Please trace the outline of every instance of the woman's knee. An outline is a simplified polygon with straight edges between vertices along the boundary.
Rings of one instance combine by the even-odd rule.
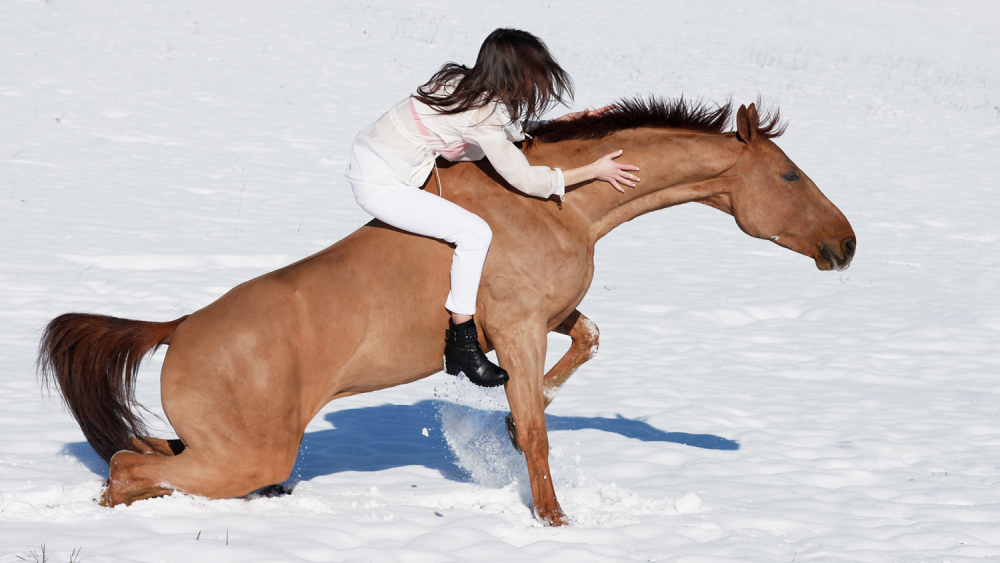
[[[474,247],[488,248],[491,243],[493,234],[491,228],[487,222],[476,216],[476,221],[470,221],[465,230],[463,240],[458,242],[459,245]]]

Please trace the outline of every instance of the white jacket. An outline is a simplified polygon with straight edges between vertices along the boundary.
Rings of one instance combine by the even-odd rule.
[[[451,161],[473,161],[486,157],[499,174],[511,185],[523,193],[537,197],[563,196],[566,190],[561,169],[530,165],[521,151],[511,143],[525,140],[520,123],[511,123],[509,112],[505,104],[492,102],[480,108],[452,115],[442,114],[413,97],[408,97],[359,133],[353,144],[351,161],[345,173],[360,204],[390,187],[397,187],[403,184],[421,186],[432,171],[435,158],[440,155]]]

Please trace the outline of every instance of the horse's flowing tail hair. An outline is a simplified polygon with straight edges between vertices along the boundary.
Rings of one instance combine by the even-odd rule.
[[[41,338],[37,368],[45,384],[55,383],[63,398],[91,446],[106,462],[120,450],[138,451],[130,438],[135,437],[142,441],[146,435],[145,425],[137,410],[141,407],[135,398],[134,386],[140,362],[167,340],[186,317],[164,323],[138,321],[91,314],[70,313],[59,316],[50,322]]]

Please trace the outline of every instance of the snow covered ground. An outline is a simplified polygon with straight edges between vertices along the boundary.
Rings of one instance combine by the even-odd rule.
[[[111,562],[399,561],[951,562],[1000,558],[1000,250],[1000,9],[995,2],[794,2],[404,1],[6,0],[0,7],[0,563],[28,560],[45,545],[49,561]],[[575,110],[637,93],[768,102],[780,107],[791,126],[778,143],[848,216],[858,234],[858,257],[845,273],[818,272],[809,259],[740,233],[730,216],[693,204],[651,214],[620,227],[599,244],[594,285],[580,309],[602,328],[601,353],[572,378],[548,412],[557,493],[574,525],[560,529],[543,528],[533,519],[521,458],[504,442],[504,399],[441,374],[407,386],[333,402],[309,426],[289,497],[211,501],[177,494],[109,511],[94,504],[107,470],[58,401],[41,393],[33,368],[39,331],[51,317],[74,310],[164,321],[198,309],[240,282],[320,250],[367,222],[342,176],[353,135],[448,60],[472,63],[481,39],[496,26],[525,27],[544,38],[578,84]],[[139,397],[156,414],[160,352],[141,371]],[[565,337],[551,336],[550,365],[568,345]]]

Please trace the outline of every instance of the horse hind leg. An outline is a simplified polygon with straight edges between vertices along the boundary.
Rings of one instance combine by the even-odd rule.
[[[595,323],[575,309],[565,320],[556,327],[554,331],[571,336],[572,342],[571,346],[564,355],[545,375],[543,381],[543,392],[546,408],[553,400],[567,380],[587,361],[595,356],[599,345],[599,331]],[[519,452],[523,452],[517,440],[516,428],[512,418],[509,414],[505,419],[507,431],[513,447]]]
[[[156,450],[144,454],[127,451],[122,451],[115,454],[110,461],[110,477],[108,485],[100,502],[101,506],[112,507],[121,504],[129,505],[139,500],[173,494],[174,489],[163,479],[158,477],[166,461],[174,458]],[[133,438],[133,442],[142,444],[141,448],[150,449],[147,445]]]
[[[184,450],[184,443],[178,439],[167,440],[153,437],[131,437],[130,442],[133,451],[124,451],[114,456],[109,464],[111,468],[111,475],[99,504],[106,507],[111,507],[117,504],[130,504],[138,500],[171,494],[174,490],[157,486],[151,486],[141,478],[137,480],[133,475],[139,466],[148,464],[148,458],[177,456]]]
[[[153,455],[170,456],[179,455],[185,448],[184,443],[178,439],[167,440],[158,438],[148,437],[137,438],[133,436],[131,443],[134,449],[132,451],[148,455]]]
[[[209,498],[225,498],[242,497],[258,489],[286,480],[293,468],[297,451],[278,452],[252,448],[241,448],[237,451],[215,452],[210,455],[201,455],[190,448],[185,448],[179,454],[171,455],[155,450],[145,454],[123,451],[117,453],[111,458],[109,484],[100,504],[104,506],[128,505],[140,500],[172,494],[175,490]],[[160,444],[169,448],[173,441],[159,440]]]

